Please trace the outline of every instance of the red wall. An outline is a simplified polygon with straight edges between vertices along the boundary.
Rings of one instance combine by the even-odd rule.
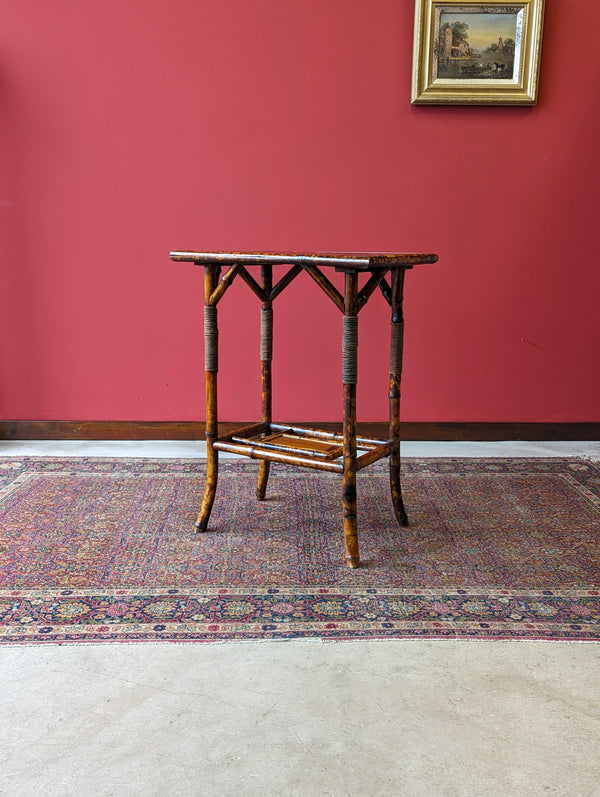
[[[597,56],[598,0],[550,0],[547,7],[537,108],[444,108],[410,106],[413,0],[88,0],[0,0],[0,245],[2,280],[0,331],[0,417],[14,419],[200,419],[204,409],[201,269],[169,261],[169,249],[436,250],[440,263],[416,268],[406,277],[407,336],[402,417],[411,421],[600,421],[600,370],[598,366],[598,131],[600,120],[600,61]],[[288,420],[339,419],[339,312],[304,274],[276,302],[275,415]],[[258,303],[243,283],[234,285],[222,303],[221,419],[254,419],[258,412]],[[359,418],[381,420],[387,412],[387,310],[380,295],[361,314]]]

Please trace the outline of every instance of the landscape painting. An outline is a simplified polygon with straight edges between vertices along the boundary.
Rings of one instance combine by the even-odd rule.
[[[437,78],[463,80],[468,79],[501,80],[512,79],[515,71],[515,52],[518,48],[521,31],[520,14],[513,8],[503,13],[490,13],[479,11],[463,11],[454,14],[444,10],[439,15],[437,66]]]
[[[415,18],[411,99],[412,104],[461,104],[534,105],[537,101],[538,82],[545,0],[421,0],[415,0]]]

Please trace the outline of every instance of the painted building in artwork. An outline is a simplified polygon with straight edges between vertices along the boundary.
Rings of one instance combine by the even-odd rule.
[[[466,41],[454,41],[452,27],[449,27],[444,30],[442,39],[441,50],[441,58],[445,60],[450,60],[456,58],[460,58],[472,56],[473,52]]]
[[[452,29],[449,27],[444,30],[443,35],[441,53],[441,57],[446,60],[449,60],[451,56],[453,34]]]

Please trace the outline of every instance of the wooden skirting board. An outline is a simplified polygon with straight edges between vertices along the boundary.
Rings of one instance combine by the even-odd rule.
[[[57,421],[7,420],[0,422],[0,440],[203,440],[205,429],[204,421]],[[503,422],[403,422],[401,426],[401,439],[406,440],[443,441],[489,441],[512,440],[551,441],[600,440],[600,422],[561,423],[557,422]],[[389,425],[385,422],[358,422],[357,427],[358,434],[367,437],[387,439]],[[327,422],[309,421],[309,426],[329,431],[341,431],[341,424]],[[219,434],[227,434],[248,423],[248,421],[219,423]],[[290,425],[308,425],[306,421],[293,421]]]

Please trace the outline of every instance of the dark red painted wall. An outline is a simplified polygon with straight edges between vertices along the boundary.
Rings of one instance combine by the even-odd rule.
[[[600,6],[596,0],[550,0],[547,7],[537,108],[419,108],[410,106],[413,0],[111,0],[104,2],[73,0],[0,0],[0,215],[2,287],[0,327],[0,416],[13,419],[202,419],[204,405],[200,269],[168,260],[170,248],[438,251],[439,265],[418,267],[406,277],[407,336],[402,417],[412,421],[599,421],[598,302],[600,287],[596,234],[599,206],[600,61],[597,52]],[[282,420],[339,418],[339,312],[303,274],[276,303],[275,414]],[[234,284],[222,305],[221,418],[254,419],[258,412],[258,303],[243,284]],[[380,295],[361,314],[359,418],[381,420],[387,412],[387,310]]]

